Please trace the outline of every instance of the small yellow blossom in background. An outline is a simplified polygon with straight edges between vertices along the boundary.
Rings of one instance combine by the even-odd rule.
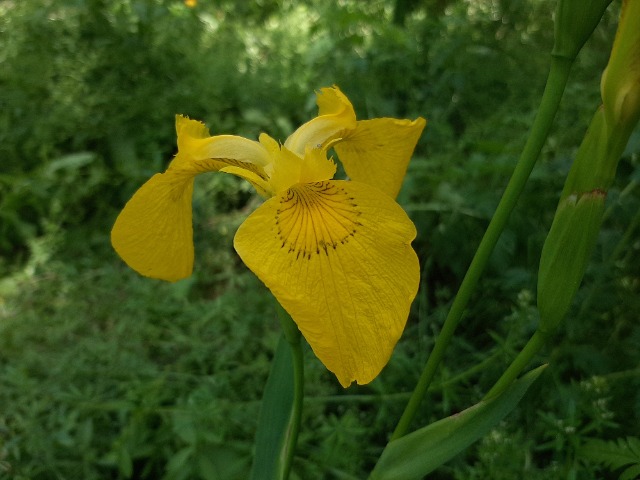
[[[196,7],[197,5],[197,0],[184,0],[184,3],[187,7],[192,8]]]
[[[266,201],[244,221],[235,235],[234,246],[242,260],[270,290],[296,323],[316,355],[345,388],[354,381],[362,385],[374,379],[386,364],[404,328],[419,282],[419,261],[410,244],[417,234],[414,225],[394,199],[399,191],[412,153],[426,123],[421,117],[413,121],[388,118],[358,121],[351,103],[337,87],[321,89],[316,96],[320,114],[296,130],[282,145],[264,133],[255,141],[232,135],[210,136],[205,124],[180,116],[176,117],[178,152],[164,173],[155,175],[136,192],[116,220],[111,235],[113,247],[130,267],[145,276],[174,281],[190,276],[193,267],[192,194],[195,175],[205,172],[217,171],[234,174],[250,182]],[[332,147],[337,153],[350,180],[333,180],[337,165],[326,154]]]

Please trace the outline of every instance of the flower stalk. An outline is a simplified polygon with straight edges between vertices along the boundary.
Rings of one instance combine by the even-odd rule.
[[[566,316],[584,275],[590,257],[595,247],[604,214],[606,195],[614,180],[618,162],[640,117],[640,0],[628,0],[623,3],[620,21],[609,61],[601,81],[602,106],[595,113],[566,180],[552,225],[542,250],[538,280],[538,306],[540,313],[540,329],[549,332],[555,331]]]
[[[476,287],[480,277],[517,201],[523,190],[548,135],[565,88],[573,60],[562,57],[552,57],[550,70],[546,85],[536,117],[526,144],[498,206],[474,256],[455,298],[419,380],[391,438],[392,440],[401,437],[407,432],[430,385],[447,348],[462,317],[470,298]]]
[[[277,311],[279,320],[283,330],[283,334],[290,347],[293,363],[293,375],[294,393],[290,424],[290,428],[285,440],[285,445],[284,449],[285,455],[282,480],[288,479],[291,469],[301,423],[304,395],[304,365],[301,341],[301,334],[297,326],[288,313],[277,303]]]
[[[603,105],[596,111],[574,160],[563,189],[552,225],[542,250],[538,278],[538,307],[540,314],[540,322],[537,330],[524,348],[489,392],[485,398],[499,394],[513,382],[544,345],[546,340],[556,331],[567,314],[582,280],[590,257],[595,247],[605,212],[605,202],[607,193],[614,180],[618,163],[631,133],[640,118],[640,0],[627,0],[623,4],[620,22],[608,65],[603,75],[601,86]]]
[[[414,418],[457,327],[462,318],[464,311],[494,248],[524,188],[548,135],[566,85],[571,67],[580,50],[597,25],[611,0],[559,0],[556,11],[554,48],[551,53],[551,65],[541,102],[527,141],[509,182],[463,280],[420,378],[390,440],[402,437],[408,430]],[[537,348],[539,334],[530,350]]]

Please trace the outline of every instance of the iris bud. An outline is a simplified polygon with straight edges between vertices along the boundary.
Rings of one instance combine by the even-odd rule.
[[[624,130],[632,130],[640,117],[640,0],[624,0],[618,28],[609,62],[603,74],[601,82],[601,92],[607,120],[609,127]]]
[[[542,251],[538,279],[538,306],[540,314],[540,330],[544,332],[552,332],[564,318],[578,289],[597,239],[603,215],[606,193],[600,190],[595,190],[581,195],[573,194],[563,199],[560,203]]]
[[[602,78],[601,85],[603,104],[596,112],[569,172],[552,225],[542,250],[538,279],[538,306],[540,313],[540,331],[547,332],[554,331],[568,311],[582,279],[590,256],[595,246],[603,215],[607,191],[613,182],[619,159],[640,116],[640,0],[624,0],[620,21],[609,62]],[[558,27],[556,47],[570,51],[575,48],[566,36],[571,29],[562,32],[562,23],[568,20],[572,11],[577,15],[580,10],[577,6],[580,2],[560,0],[558,10]],[[584,2],[581,15],[576,16],[576,25],[584,25],[588,18],[596,24],[596,14],[600,15],[609,2]],[[578,38],[578,26],[573,26],[574,35]]]
[[[552,55],[573,60],[576,56],[599,22],[604,12],[612,0],[558,0],[555,16],[555,28],[554,35],[555,41]]]

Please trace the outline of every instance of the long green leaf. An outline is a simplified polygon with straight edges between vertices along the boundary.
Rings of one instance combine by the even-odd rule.
[[[525,375],[514,383],[498,396],[479,403],[453,416],[443,419],[391,442],[387,445],[371,475],[369,480],[409,480],[421,478],[449,460],[486,434],[516,406],[529,387],[538,377],[547,365],[543,365]]]
[[[270,373],[264,391],[255,444],[256,449],[250,479],[255,480],[278,480],[283,478],[287,454],[285,441],[290,430],[294,395],[293,370],[292,355],[289,346],[283,335],[278,344]]]

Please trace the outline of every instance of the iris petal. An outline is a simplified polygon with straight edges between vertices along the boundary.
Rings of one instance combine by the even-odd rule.
[[[210,137],[207,128],[200,122],[176,116],[176,129],[178,136],[178,153],[165,173],[155,175],[136,192],[117,218],[111,233],[111,239],[114,249],[131,268],[146,276],[171,281],[187,278],[192,272],[194,259],[192,221],[192,202],[193,180],[196,174],[213,171],[221,171],[234,174],[251,182],[261,195],[269,196],[271,192],[267,190],[267,176],[263,168],[270,160],[270,154],[260,143],[243,138],[229,135]]]
[[[307,147],[303,158],[290,151],[286,147],[282,146],[272,152],[273,162],[265,169],[269,175],[269,185],[274,194],[280,193],[287,190],[292,186],[299,183],[310,183],[332,179],[336,171],[336,165],[331,159],[327,159],[326,152],[324,149],[312,148]]]
[[[358,121],[357,127],[342,140],[336,143],[334,147],[346,172],[352,180],[369,184],[378,188],[393,198],[399,193],[407,168],[408,164],[417,142],[426,124],[424,118],[419,118],[413,121],[388,118]]]
[[[269,163],[271,158],[266,148],[258,142],[234,135],[220,135],[211,137],[205,125],[200,122],[178,115],[176,119],[176,129],[178,137],[178,153],[168,168],[197,174],[212,171],[217,171],[227,166],[235,166],[245,168],[265,178],[263,167]]]
[[[317,103],[319,107],[319,116],[302,125],[291,135],[286,140],[284,146],[299,156],[303,156],[307,147],[315,148],[325,146],[329,141],[342,136],[356,127],[356,116],[352,105],[345,95],[336,87],[322,88],[317,95]]]
[[[172,172],[156,174],[141,187],[127,203],[115,222],[111,234],[111,241],[115,250],[130,267],[145,276],[171,281],[175,281],[188,277],[192,272],[194,256],[193,250],[192,207],[193,176]]]
[[[346,388],[353,380],[362,385],[374,379],[387,362],[405,326],[410,306],[416,294],[419,281],[419,262],[410,244],[416,234],[415,227],[398,204],[372,187],[362,183],[339,181],[324,181],[310,184],[299,184],[265,202],[240,227],[235,237],[235,248],[244,262],[267,286],[292,317],[318,357]]]
[[[255,188],[259,195],[265,198],[268,198],[272,196],[272,190],[268,182],[262,177],[254,172],[242,167],[231,166],[227,166],[220,169],[220,172],[233,174],[249,182]]]

